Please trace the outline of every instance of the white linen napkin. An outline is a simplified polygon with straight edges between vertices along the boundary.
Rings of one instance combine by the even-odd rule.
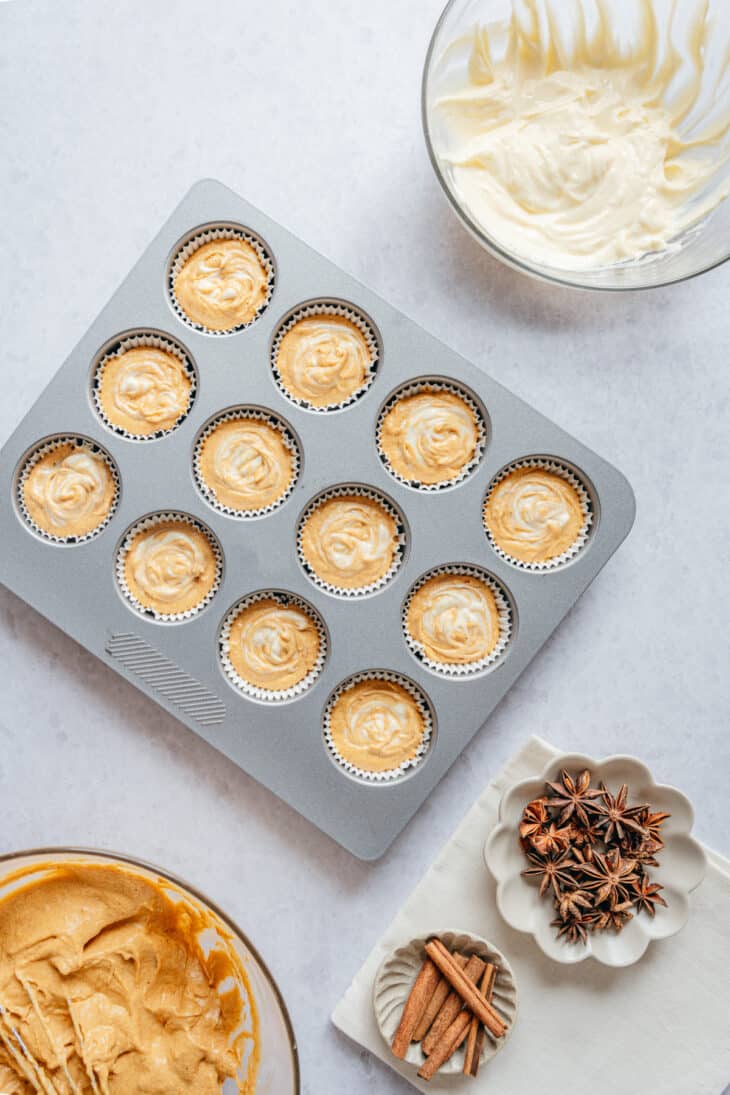
[[[532,737],[485,790],[407,899],[331,1016],[336,1026],[424,1092],[463,1092],[516,1095],[532,1092],[553,1095],[719,1095],[730,1080],[730,862],[709,849],[707,877],[692,896],[689,924],[676,936],[653,942],[638,963],[623,969],[607,968],[590,959],[573,966],[557,964],[545,957],[529,935],[515,932],[502,921],[495,902],[495,883],[483,862],[483,843],[496,822],[500,796],[509,785],[540,773],[559,751],[540,739]],[[412,1068],[395,1059],[380,1035],[373,1013],[372,988],[381,961],[393,948],[420,934],[449,929],[470,931],[491,940],[509,959],[517,981],[519,1010],[513,1034],[503,1050],[480,1071],[476,1080],[443,1077],[424,1083]]]

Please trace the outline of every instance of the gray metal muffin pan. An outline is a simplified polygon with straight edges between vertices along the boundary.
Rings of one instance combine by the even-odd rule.
[[[0,452],[0,580],[27,602],[357,856],[372,860],[382,855],[628,533],[636,512],[632,490],[620,472],[221,184],[207,179],[194,185]],[[423,572],[444,563],[471,563],[485,568],[506,586],[516,609],[514,635],[505,657],[484,675],[451,681],[426,670],[409,651],[401,632],[401,607],[410,587]],[[380,408],[394,388],[419,375],[454,379],[475,393],[489,414],[489,437],[482,463],[466,482],[441,492],[421,492],[394,480],[375,451],[375,428]],[[554,456],[579,471],[594,500],[594,527],[588,546],[568,565],[547,573],[527,573],[501,559],[489,546],[482,524],[482,501],[492,477],[508,462],[533,455]],[[302,571],[295,550],[296,521],[311,497],[331,486],[348,482],[372,485],[392,499],[406,516],[410,538],[402,569],[381,592],[350,601],[317,588]],[[323,742],[322,715],[330,692],[346,677],[370,668],[396,671],[416,682],[430,699],[435,715],[435,735],[426,759],[404,779],[375,786],[353,779],[334,763]],[[287,703],[263,705],[239,693],[225,679],[217,656],[216,635],[229,608],[246,593],[265,588],[290,590],[316,606],[327,625],[331,647],[321,676],[306,694]],[[319,414],[295,406],[277,389],[270,366],[270,347],[279,321],[301,302],[317,298],[351,301],[371,318],[383,343],[378,375],[364,396],[342,412]],[[195,488],[192,472],[193,442],[202,425],[218,411],[240,403],[272,408],[290,424],[302,443],[301,479],[289,499],[271,515],[251,520],[234,519],[212,509]],[[165,510],[180,510],[202,519],[219,538],[224,554],[223,583],[210,604],[189,622],[161,624],[135,614],[121,596],[114,578],[115,553],[122,533],[142,515]],[[225,337],[198,332],[179,320],[167,297],[166,270],[179,241],[198,225],[230,221],[250,228],[266,242],[277,268],[272,303],[251,327]],[[138,443],[115,434],[100,421],[89,395],[91,368],[100,350],[115,335],[140,327],[174,335],[191,353],[201,381],[193,409],[179,428],[158,440]],[[100,442],[114,458],[121,474],[121,497],[111,523],[94,539],[71,547],[45,542],[25,525],[14,499],[15,481],[25,454],[43,437],[76,433]]]

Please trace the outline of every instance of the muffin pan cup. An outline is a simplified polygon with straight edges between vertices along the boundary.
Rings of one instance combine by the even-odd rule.
[[[222,185],[203,180],[188,193],[0,452],[0,581],[360,858],[375,859],[385,851],[630,530],[634,515],[633,491],[616,469]],[[453,563],[484,567],[503,585],[513,600],[519,624],[502,661],[487,674],[455,680],[440,677],[417,663],[402,637],[401,608],[410,587],[428,570]],[[410,547],[394,580],[369,597],[337,598],[314,585],[303,572],[297,556],[296,527],[299,516],[315,495],[345,482],[369,485],[393,500],[407,519]],[[488,438],[481,462],[467,479],[445,491],[416,491],[392,478],[382,463],[374,441],[379,410],[395,390],[422,377],[450,378],[474,393],[488,412]],[[218,636],[224,615],[241,597],[260,589],[285,589],[311,603],[323,618],[330,638],[329,657],[313,687],[288,703],[262,705],[228,686],[218,658]],[[313,414],[292,404],[276,387],[269,364],[272,341],[282,318],[311,299],[348,300],[372,320],[384,349],[376,380],[362,397],[338,414]],[[576,470],[589,491],[593,512],[592,532],[586,547],[561,568],[541,573],[525,572],[506,562],[489,545],[482,519],[483,499],[494,476],[513,461],[549,456]],[[335,765],[324,743],[323,718],[328,696],[348,677],[375,667],[410,678],[424,691],[433,708],[437,730],[424,761],[401,781],[359,782]],[[208,419],[240,403],[268,408],[289,422],[302,445],[301,475],[291,496],[272,513],[256,521],[237,521],[211,508],[200,496],[192,471],[194,440]],[[194,408],[175,431],[153,442],[133,444],[101,425],[88,393],[90,366],[116,333],[144,327],[168,334],[186,345],[199,372],[199,386]],[[209,606],[192,619],[170,626],[137,615],[120,594],[114,570],[117,547],[125,530],[147,514],[179,511],[198,518],[218,538],[225,558],[221,585]],[[276,267],[275,287],[268,307],[250,327],[223,338],[197,331],[176,317],[166,286],[170,263],[184,242],[212,225],[240,224],[262,239]],[[24,457],[41,439],[76,434],[100,443],[119,467],[121,489],[116,512],[104,530],[87,542],[61,547],[31,534],[15,503],[17,480]]]

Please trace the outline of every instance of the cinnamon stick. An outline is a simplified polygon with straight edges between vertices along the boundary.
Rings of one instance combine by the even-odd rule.
[[[462,997],[453,989],[449,994],[436,1017],[427,1035],[422,1042],[422,1049],[425,1055],[429,1056],[433,1053],[451,1024],[462,1009],[463,1005]],[[478,956],[474,955],[467,959],[460,955],[452,955],[455,964],[472,983],[476,983],[481,976],[484,968],[484,963]]]
[[[469,1009],[487,1028],[496,1039],[503,1036],[507,1028],[505,1023],[490,1004],[484,998],[474,984],[464,975],[464,971],[460,968],[444,945],[437,938],[428,941],[425,948],[428,956],[450,983]]]
[[[468,1035],[471,1019],[470,1011],[464,1009],[460,1012],[447,1029],[437,1046],[419,1070],[418,1075],[426,1081],[430,1080],[435,1074],[460,1046]]]
[[[413,1042],[422,1042],[440,1011],[445,1001],[452,990],[448,981],[441,975],[430,1001],[428,1003],[413,1035]],[[455,959],[461,963],[466,964],[466,959],[459,955],[454,955]]]
[[[469,1027],[466,1046],[463,1070],[464,1075],[476,1077],[478,1073],[481,1055],[485,1034],[485,1028],[476,1017],[472,1016]],[[487,962],[479,987],[482,994],[488,1003],[491,1003],[496,976],[496,965]]]
[[[433,962],[428,957],[424,962],[416,978],[404,1008],[399,1025],[392,1043],[393,1054],[400,1059],[404,1059],[414,1032],[426,1005],[440,979],[440,973]]]

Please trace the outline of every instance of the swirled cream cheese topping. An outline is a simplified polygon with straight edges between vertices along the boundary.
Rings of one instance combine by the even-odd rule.
[[[124,562],[125,581],[130,592],[140,604],[163,615],[171,615],[192,610],[208,597],[218,578],[218,563],[212,547],[206,535],[192,524],[181,520],[166,520],[140,531],[134,536],[126,551]]]
[[[592,5],[565,0],[558,4],[524,0],[513,6],[512,20],[476,27],[447,47],[434,69],[431,103],[434,150],[469,217],[501,246],[530,261],[568,270],[593,269],[657,252],[716,207],[729,193],[728,171],[730,112],[721,97],[730,54],[722,56],[722,31],[711,23],[706,2],[696,4],[693,19],[678,18],[676,0],[660,8],[655,0],[637,0],[633,7],[598,0]],[[719,33],[718,70],[711,65],[705,79],[705,59],[712,36]]]
[[[267,422],[256,418],[240,418],[222,421],[204,439],[198,457],[198,467],[203,480],[220,504],[240,512],[264,509],[279,500],[290,488],[294,474],[294,456],[284,440],[281,430]]]
[[[475,576],[445,573],[428,578],[417,590],[409,604],[406,622],[408,633],[431,661],[446,664],[467,664],[483,660],[494,650],[500,638],[500,620],[494,593],[486,583]]]
[[[355,494],[326,498],[307,517],[302,528],[300,541],[302,552],[306,561],[321,580],[335,587],[350,589],[367,587],[386,575],[392,566],[397,548],[397,532],[395,519],[377,500]]]
[[[374,359],[363,332],[345,316],[325,313],[298,319],[283,337],[276,356],[276,367],[283,386],[293,398],[305,401],[312,406],[322,408],[337,406],[358,392],[365,384]]]
[[[320,639],[318,629],[308,612],[296,605],[284,605],[272,598],[266,598],[243,607],[231,624],[227,646],[228,657],[239,676],[245,681],[259,688],[271,691],[284,691],[300,683],[315,668],[320,652]]]
[[[573,486],[562,477],[544,468],[520,467],[509,472],[492,490],[485,504],[484,519],[487,528],[498,547],[514,558],[524,562],[546,562],[564,553],[575,543],[587,522],[579,495]]]
[[[40,529],[55,537],[69,539],[86,535],[103,523],[110,513],[116,494],[116,483],[106,459],[88,444],[78,445],[71,442],[62,442],[37,460],[26,477],[23,486],[23,501],[31,519]]]
[[[433,389],[399,398],[386,414],[381,425],[380,446],[393,471],[405,480],[430,485],[447,482],[456,478],[474,457],[478,442],[478,429],[474,414],[466,402],[454,393]]]
[[[335,749],[341,758],[358,768],[370,772],[380,772],[396,770],[416,757],[423,741],[425,726],[421,709],[411,694],[399,683],[376,679],[359,681],[344,689],[334,702],[329,716],[330,734]]]
[[[174,295],[181,309],[194,322],[214,331],[227,331],[250,322],[265,304],[268,292],[268,273],[254,247],[241,237],[205,242],[185,259],[173,282]]]
[[[130,347],[104,361],[99,383],[98,397],[104,415],[111,424],[134,435],[148,435],[158,431],[171,429],[188,410],[192,384],[180,359],[172,352],[153,346]]]
[[[0,1087],[4,1095],[184,1095],[221,1095],[224,1084],[245,1095],[253,1095],[260,1054],[258,1015],[246,971],[213,916],[171,885],[157,884],[142,873],[110,865],[49,863],[18,871],[11,879],[15,888],[0,900]],[[200,940],[205,931],[217,938],[212,948],[205,949]]]

